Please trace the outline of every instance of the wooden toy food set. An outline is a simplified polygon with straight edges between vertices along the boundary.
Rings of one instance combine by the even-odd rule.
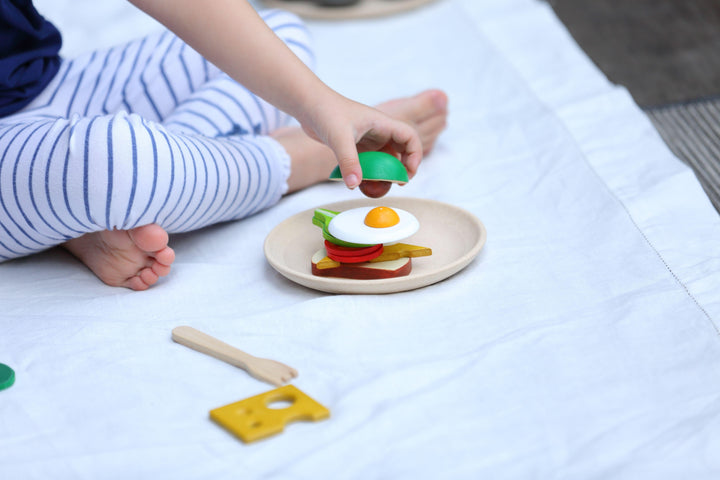
[[[435,200],[405,197],[374,198],[386,194],[393,183],[402,184],[408,181],[407,172],[401,162],[391,155],[380,152],[365,152],[358,155],[363,172],[362,192],[372,197],[331,203],[295,214],[274,227],[266,237],[263,248],[268,263],[285,278],[304,286],[329,293],[378,294],[395,293],[420,288],[441,281],[464,269],[481,252],[487,237],[485,227],[475,215],[464,209]],[[333,180],[342,180],[337,167],[329,177]]]
[[[402,209],[385,206],[364,206],[340,212],[321,208],[315,210],[311,223],[323,229],[324,247],[315,252],[310,261],[313,276],[335,277],[364,280],[393,278],[408,275],[412,268],[411,258],[432,255],[430,248],[401,243],[395,243],[414,235],[419,230],[419,222],[413,214]],[[405,184],[408,180],[407,171],[402,163],[392,155],[382,152],[364,152],[359,154],[359,160],[363,173],[363,181],[359,188],[367,197],[378,198],[386,194],[394,183]],[[337,166],[330,175],[330,180],[342,180],[340,170]]]
[[[393,293],[421,287],[443,280],[465,268],[478,254],[484,245],[487,235],[483,224],[470,212],[444,203],[425,199],[398,198],[384,200],[384,205],[373,199],[384,196],[394,183],[405,183],[408,179],[404,166],[392,155],[379,152],[360,153],[360,163],[363,170],[363,191],[370,199],[337,203],[296,214],[275,227],[266,238],[264,247],[265,255],[270,265],[287,278],[308,287],[333,293]],[[252,442],[281,432],[287,423],[300,420],[315,421],[330,417],[329,410],[293,386],[284,384],[298,376],[296,369],[274,360],[255,357],[190,327],[183,326],[173,329],[172,339],[176,342],[239,367],[258,379],[279,387],[273,390],[211,410],[210,418],[245,442]],[[419,242],[438,246],[439,254],[433,255],[431,248],[400,242],[411,237]],[[412,272],[412,258],[425,257],[419,268],[420,273]],[[331,179],[342,180],[337,168],[331,175]],[[12,383],[2,384],[2,372],[0,368],[0,390]],[[320,241],[315,227],[322,229]],[[419,233],[421,221],[427,227]],[[279,403],[285,403],[285,407],[275,407]],[[316,249],[322,240],[322,248]]]
[[[261,394],[211,410],[210,417],[215,422],[246,443],[262,439],[282,432],[286,424],[296,421],[318,421],[328,418],[330,414],[329,410],[292,385],[282,385],[298,376],[298,372],[293,368],[274,360],[255,357],[213,337],[188,326],[180,326],[173,329],[172,338],[175,342],[219,359],[244,370],[255,378],[279,387]]]

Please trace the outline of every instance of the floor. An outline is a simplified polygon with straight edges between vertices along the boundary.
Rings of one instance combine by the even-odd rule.
[[[649,117],[674,153],[693,168],[714,206],[720,213],[720,0],[547,0],[579,44],[611,81],[625,86]]]

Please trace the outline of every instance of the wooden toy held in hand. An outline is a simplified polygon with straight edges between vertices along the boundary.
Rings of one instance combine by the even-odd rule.
[[[373,151],[369,152],[363,152],[359,154],[359,159],[363,174],[363,180],[360,185],[359,188],[364,195],[371,198],[379,198],[385,195],[390,189],[393,183],[404,184],[408,182],[408,175],[405,166],[394,156],[384,152]],[[343,180],[338,166],[330,174],[330,180]]]

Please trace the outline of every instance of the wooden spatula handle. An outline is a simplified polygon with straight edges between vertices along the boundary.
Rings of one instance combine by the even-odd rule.
[[[206,354],[245,370],[251,368],[255,357],[200,331],[188,326],[180,326],[172,329],[172,339],[176,342],[202,353]]]

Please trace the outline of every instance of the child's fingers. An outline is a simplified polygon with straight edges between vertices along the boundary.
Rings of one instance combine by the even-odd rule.
[[[354,140],[351,136],[343,141],[328,142],[328,146],[332,149],[335,154],[342,176],[347,187],[352,189],[358,186],[362,180],[362,170],[359,163],[357,148]]]
[[[416,173],[423,156],[422,143],[416,130],[411,126],[403,122],[398,122],[398,125],[394,131],[390,144],[394,150],[400,153],[402,161],[408,171],[409,178],[412,178]]]

